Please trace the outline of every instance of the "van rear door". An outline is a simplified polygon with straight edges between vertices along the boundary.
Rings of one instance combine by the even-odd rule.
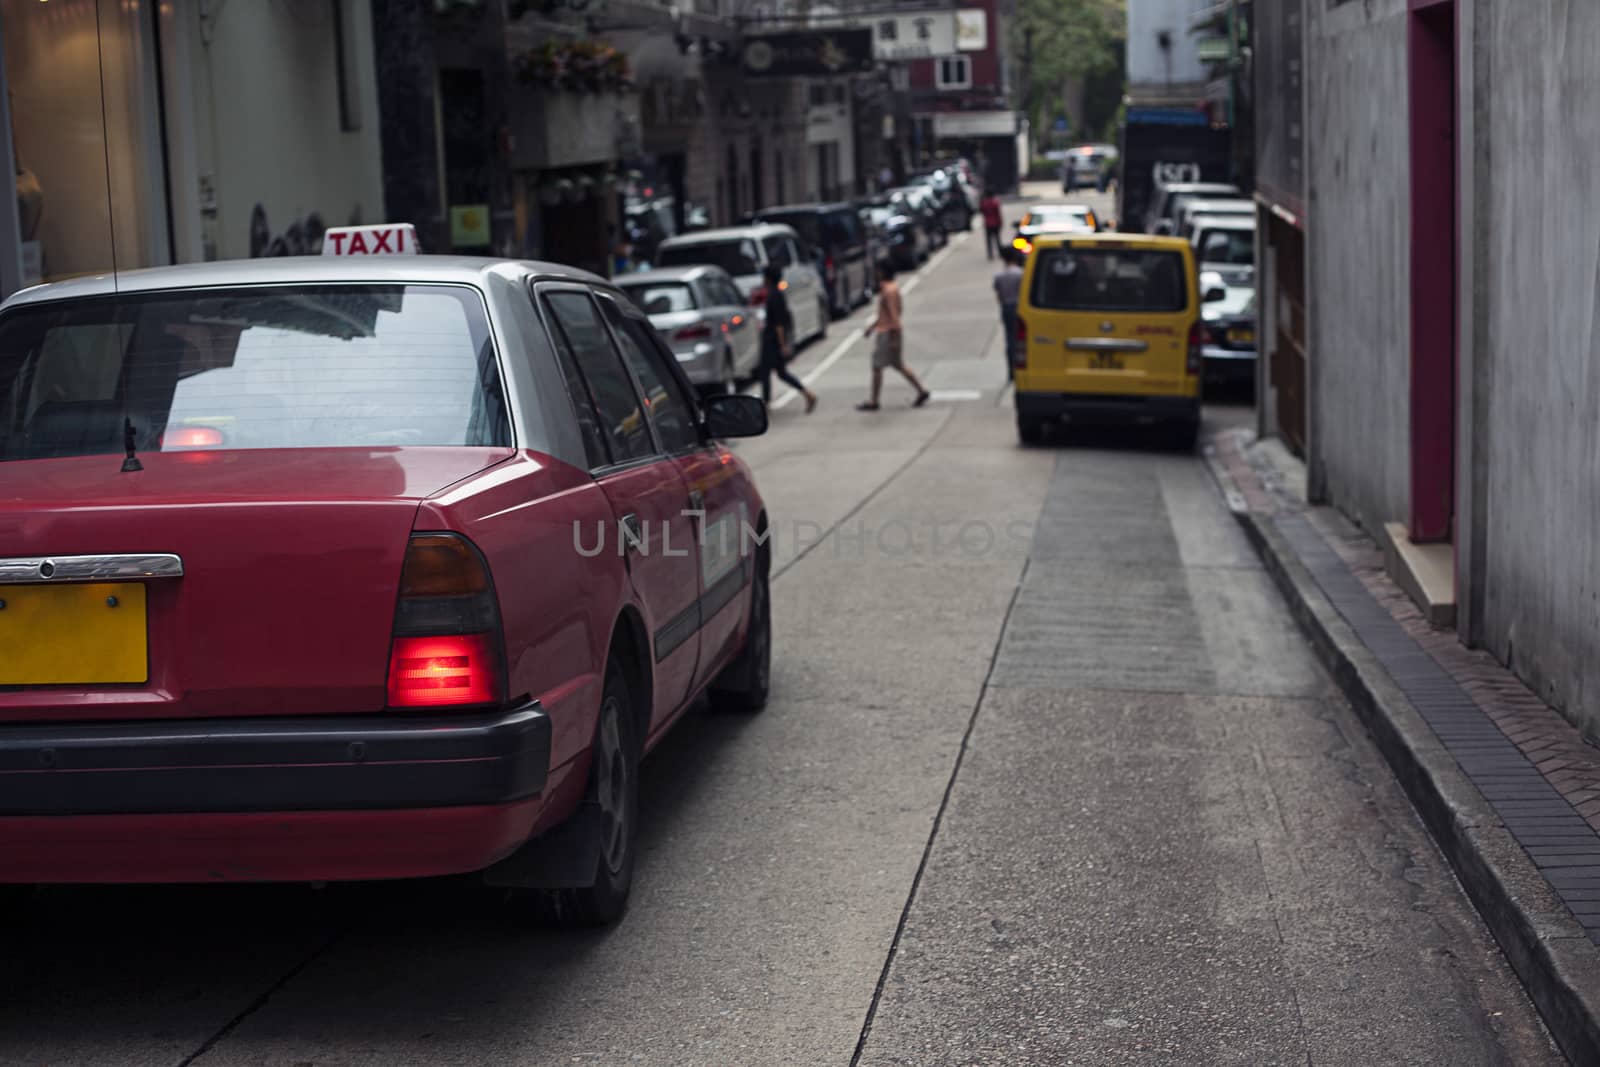
[[[1187,245],[1177,240],[1135,241],[1086,238],[1044,243],[1031,255],[1020,308],[1028,339],[1026,366],[1017,371],[1016,386],[1019,391],[1136,396],[1198,396],[1198,368],[1190,366],[1190,332],[1197,319],[1198,299],[1192,255]]]

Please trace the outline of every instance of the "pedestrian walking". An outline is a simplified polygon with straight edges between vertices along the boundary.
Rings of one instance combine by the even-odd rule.
[[[904,365],[902,339],[902,297],[891,265],[884,265],[879,276],[879,299],[876,319],[867,327],[866,336],[874,337],[870,394],[868,401],[855,406],[858,411],[879,411],[883,372],[887,368],[896,369],[918,392],[911,405],[918,408],[927,402],[930,395],[916,375]]]
[[[1003,266],[993,277],[993,287],[999,307],[1008,379],[1013,377],[1017,347],[1021,342],[1017,335],[1018,314],[1017,310],[1023,278],[1022,256],[1015,249],[1004,249],[1002,253]]]
[[[1003,253],[1005,248],[1001,240],[1002,212],[1000,200],[994,192],[990,191],[981,199],[979,208],[985,228],[985,238],[986,258],[992,261],[997,253]]]
[[[786,295],[782,287],[782,269],[775,265],[769,265],[764,272],[764,282],[767,294],[765,305],[765,319],[761,340],[761,353],[758,374],[763,402],[771,404],[771,376],[775,375],[803,396],[806,404],[805,413],[810,414],[816,407],[818,397],[787,369],[786,362],[790,358],[793,322]]]

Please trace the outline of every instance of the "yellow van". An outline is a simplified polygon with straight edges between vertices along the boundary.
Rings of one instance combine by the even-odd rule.
[[[1160,424],[1171,429],[1175,445],[1192,450],[1199,430],[1202,341],[1197,273],[1190,244],[1181,238],[1133,234],[1041,235],[1028,259],[1018,306],[1018,336],[1012,348],[1018,434],[1024,443],[1038,443],[1051,422]]]

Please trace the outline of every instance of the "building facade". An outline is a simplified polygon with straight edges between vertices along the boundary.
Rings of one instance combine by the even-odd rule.
[[[907,80],[913,117],[912,156],[917,167],[938,158],[963,156],[971,160],[987,185],[1000,190],[1015,189],[1025,172],[1024,120],[1013,106],[1012,75],[1004,42],[1008,31],[1005,6],[998,0],[982,1],[943,13],[929,12],[908,17],[913,31],[919,28],[919,19],[940,15],[933,32],[938,35],[930,54],[907,61]],[[906,37],[905,28],[897,28],[897,37]]]
[[[1453,625],[1464,642],[1485,647],[1593,737],[1600,733],[1600,460],[1600,334],[1594,310],[1600,218],[1589,206],[1581,177],[1600,161],[1600,145],[1577,103],[1600,91],[1600,57],[1573,42],[1600,40],[1600,6],[1530,5],[1503,0],[1372,0],[1304,4],[1304,127],[1313,150],[1300,154],[1305,189],[1300,216],[1306,306],[1303,446],[1313,498],[1336,505],[1389,547],[1390,569],[1439,624]],[[1271,139],[1288,126],[1260,130],[1263,204],[1275,211],[1288,198],[1265,177],[1286,154]],[[1277,381],[1274,410],[1263,411],[1265,429],[1290,432],[1284,383]],[[1257,52],[1257,96],[1267,108],[1266,55]],[[1257,4],[1258,36],[1266,46],[1269,6]],[[1282,308],[1284,285],[1262,303]]]

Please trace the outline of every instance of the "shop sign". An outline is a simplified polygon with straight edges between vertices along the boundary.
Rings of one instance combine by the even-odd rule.
[[[986,50],[988,46],[987,35],[987,13],[985,9],[961,9],[955,12],[955,27],[956,49],[962,52]]]
[[[748,75],[757,77],[828,76],[871,72],[874,62],[872,29],[849,29],[798,31],[752,35],[746,37],[741,59],[743,68]]]
[[[880,60],[901,61],[947,55],[956,52],[956,21],[953,12],[946,10],[888,15],[873,20],[874,55]]]
[[[490,242],[489,207],[485,203],[472,205],[451,205],[450,210],[450,221],[451,243],[454,248],[467,248],[487,246]]]

